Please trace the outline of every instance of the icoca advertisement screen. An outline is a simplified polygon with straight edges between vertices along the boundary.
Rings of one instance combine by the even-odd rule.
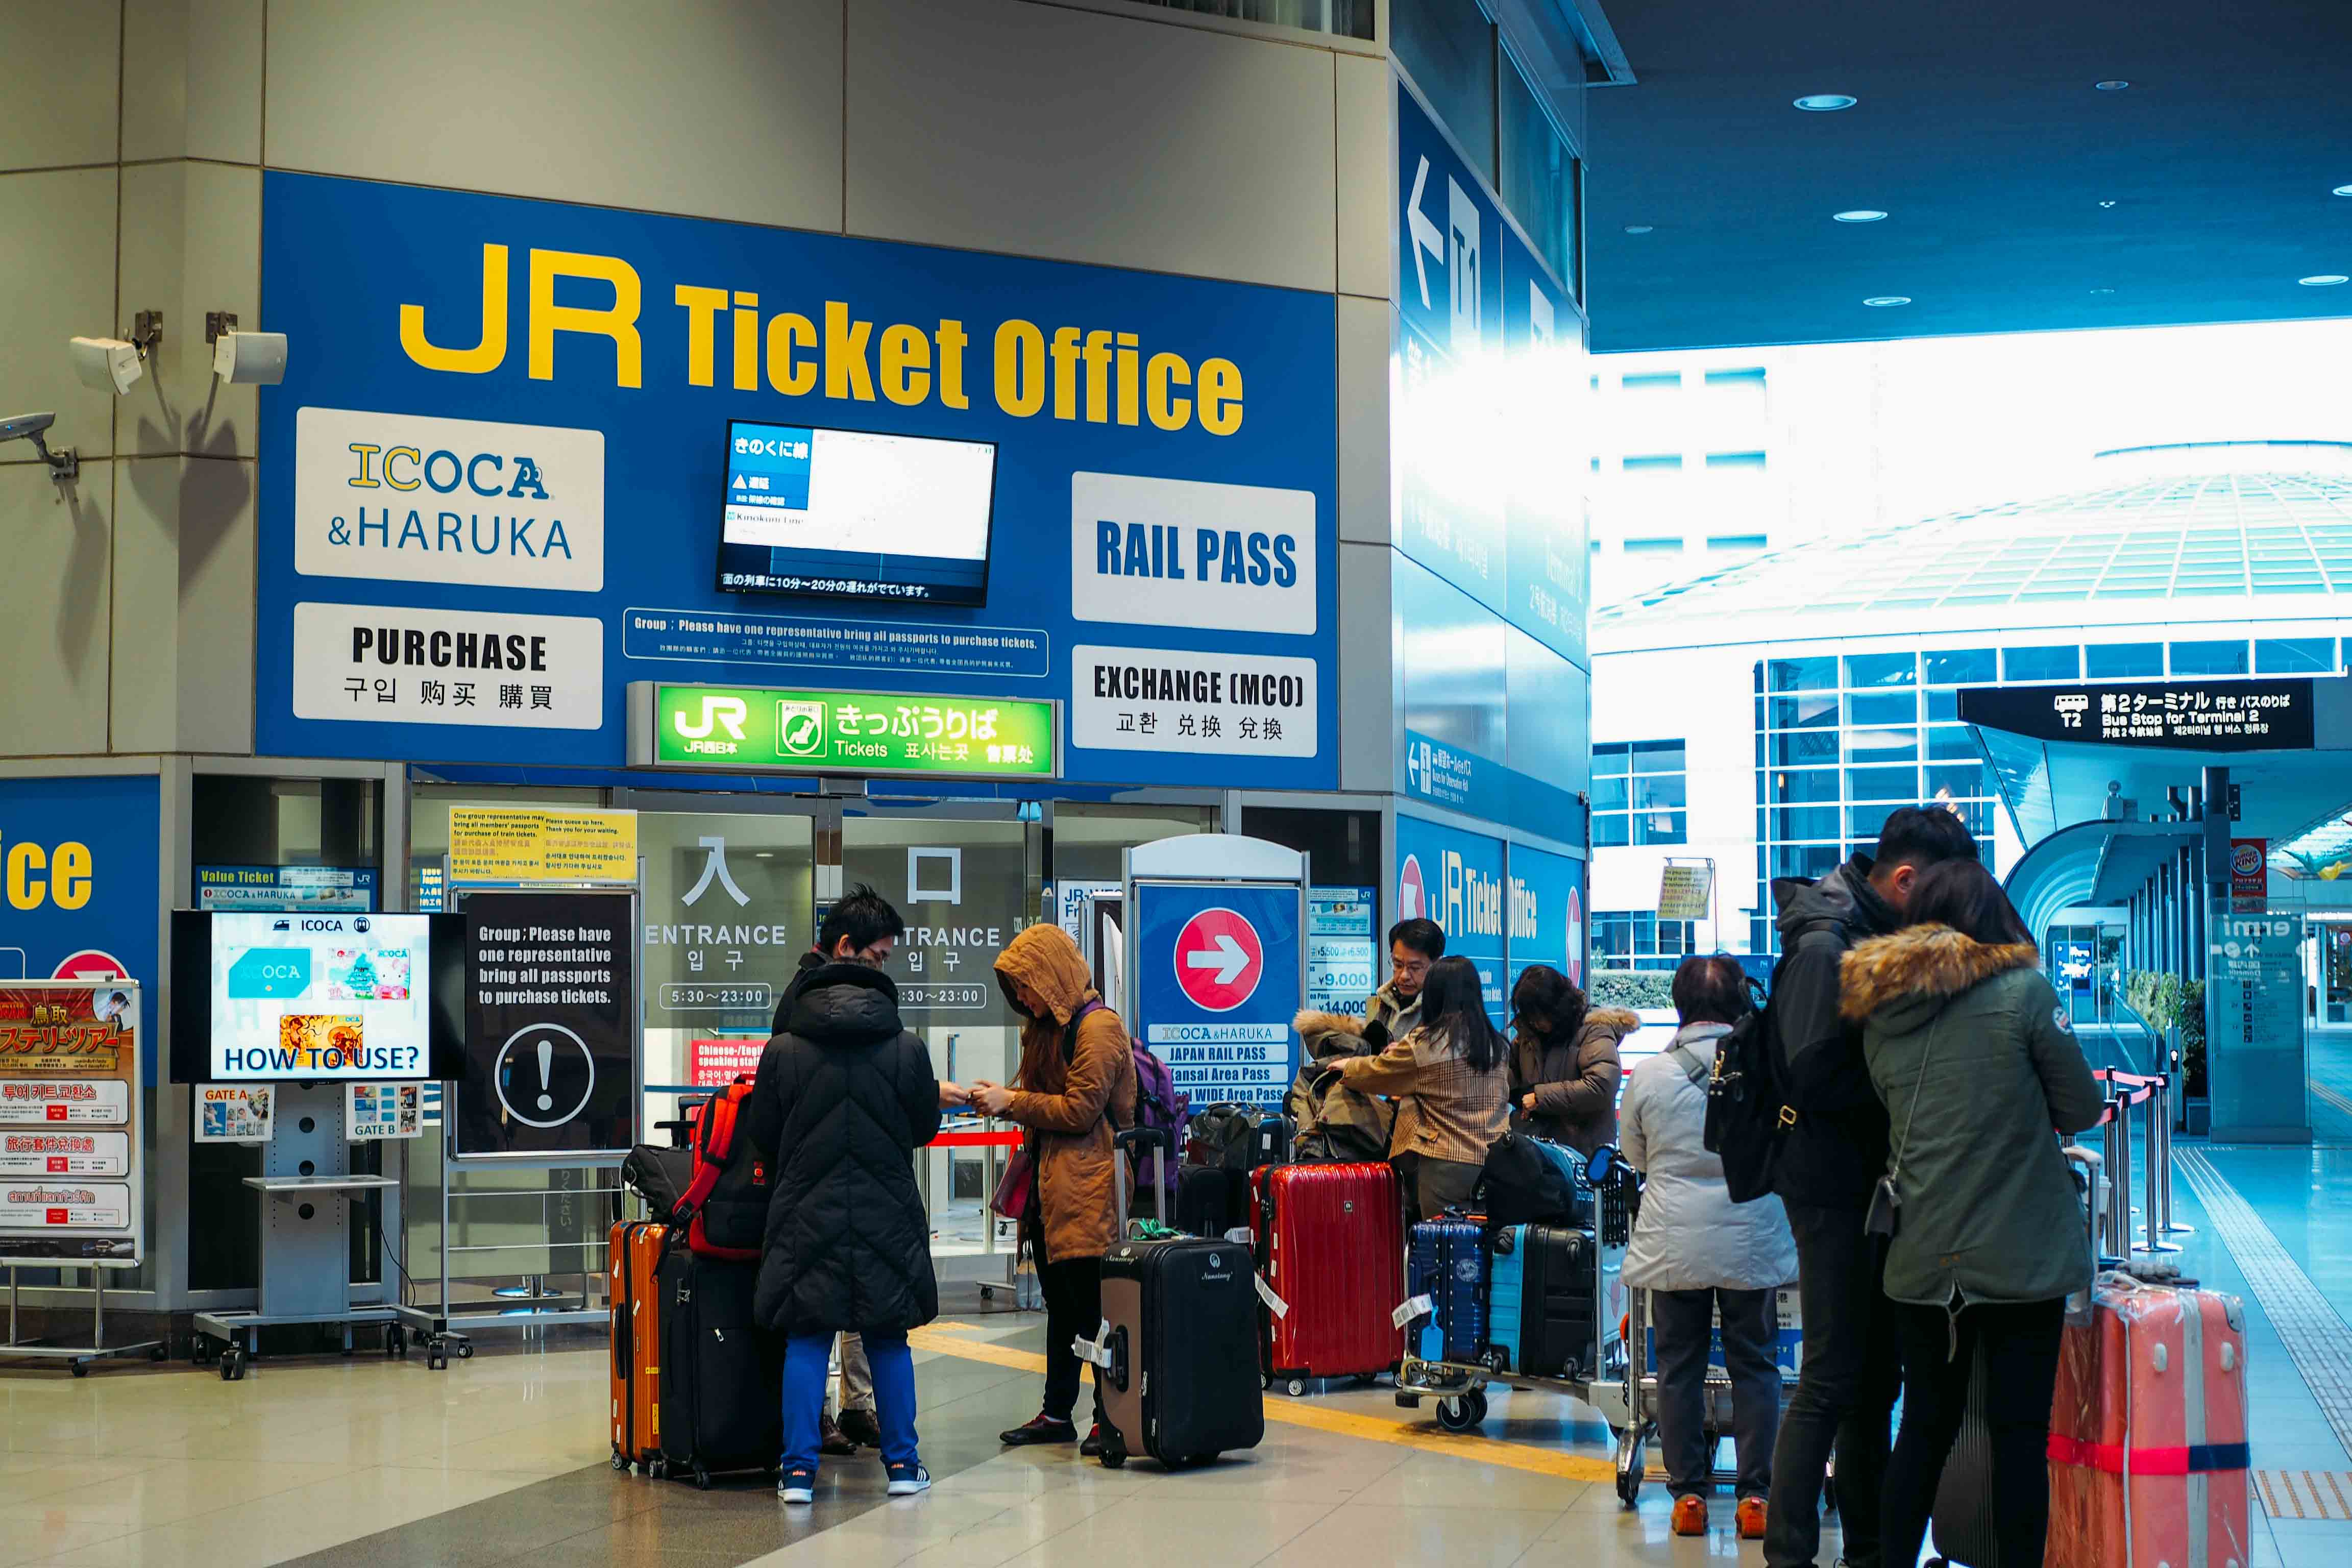
[[[297,1079],[386,1079],[427,1078],[430,1067],[430,924],[425,915],[342,913],[216,913],[211,918],[209,1076],[215,1081]]]
[[[735,421],[729,425],[719,583],[720,589],[899,602],[979,605],[986,597],[996,458],[995,443]]]

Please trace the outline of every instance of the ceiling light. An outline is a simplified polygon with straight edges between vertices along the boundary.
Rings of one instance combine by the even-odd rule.
[[[1866,298],[1863,302],[1866,307],[1880,308],[1901,306],[1912,302],[1911,297],[1896,295],[1885,295]]]
[[[2339,196],[2352,197],[2352,183],[2334,188],[2333,195]]]
[[[1644,235],[1653,232],[1654,226],[1645,225],[1628,225],[1623,227],[1623,232],[1629,235]]]
[[[2119,204],[2114,199],[2101,199],[2098,205],[2104,209],[2112,209]]]
[[[2317,274],[2302,278],[2297,280],[2302,286],[2317,288],[2341,285],[2352,280],[2345,274]]]
[[[1804,95],[1793,100],[1794,107],[1801,110],[1820,112],[1841,110],[1855,106],[1859,100],[1850,95],[1831,93]]]
[[[1885,212],[1873,209],[1855,209],[1834,213],[1833,221],[1851,224],[1864,224],[1881,221],[1888,216]]]
[[[2093,85],[2098,91],[2119,91],[2126,89],[2131,85],[2127,80],[2112,79],[2096,82]]]
[[[2097,288],[2090,290],[2093,295],[2112,295],[2116,291],[2112,288]]]

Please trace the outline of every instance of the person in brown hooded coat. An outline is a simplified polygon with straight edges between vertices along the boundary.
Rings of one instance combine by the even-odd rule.
[[[1522,973],[1512,989],[1514,1043],[1511,1063],[1511,1097],[1514,1115],[1528,1132],[1566,1145],[1589,1158],[1596,1150],[1617,1140],[1622,1040],[1640,1027],[1639,1016],[1626,1008],[1590,1006],[1585,994],[1559,969],[1534,964]]]
[[[1100,1262],[1123,1228],[1114,1188],[1115,1130],[1134,1126],[1138,1086],[1132,1045],[1121,1019],[1102,1001],[1075,942],[1056,925],[1037,924],[1020,931],[994,963],[997,978],[1011,1005],[1024,1017],[1018,1089],[978,1082],[970,1090],[973,1106],[1025,1128],[1035,1184],[1022,1231],[1034,1249],[1047,1314],[1045,1388],[1040,1415],[1000,1436],[1008,1446],[1073,1441],[1080,1363],[1070,1348],[1075,1339],[1094,1336],[1100,1319]],[[1090,1455],[1098,1451],[1098,1426],[1081,1447]]]

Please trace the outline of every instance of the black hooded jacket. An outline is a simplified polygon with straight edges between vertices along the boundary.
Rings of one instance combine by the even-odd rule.
[[[1772,883],[1783,959],[1772,999],[1776,1063],[1789,1102],[1797,1112],[1774,1166],[1774,1192],[1789,1205],[1866,1210],[1872,1187],[1886,1168],[1889,1121],[1864,1059],[1861,1029],[1842,1018],[1840,966],[1845,953],[1855,942],[1893,931],[1898,921],[1890,907],[1867,885],[1873,861],[1857,853],[1844,865],[1815,882],[1782,879]]]
[[[924,1043],[900,1024],[896,986],[887,973],[857,963],[824,963],[796,977],[786,1025],[763,1051],[744,1130],[776,1165],[754,1302],[757,1321],[787,1336],[846,1331],[901,1332],[931,1321],[938,1314],[938,1289],[929,1253],[928,1219],[914,1174],[911,1154],[937,1136],[940,1121],[938,1083]]]

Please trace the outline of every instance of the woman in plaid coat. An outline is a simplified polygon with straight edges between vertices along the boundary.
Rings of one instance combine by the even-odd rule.
[[[1487,1016],[1478,971],[1470,960],[1457,955],[1439,959],[1423,988],[1420,1024],[1375,1056],[1345,1058],[1336,1064],[1347,1089],[1393,1097],[1399,1102],[1391,1148],[1417,1221],[1471,1201],[1489,1147],[1507,1131],[1509,1046]]]

